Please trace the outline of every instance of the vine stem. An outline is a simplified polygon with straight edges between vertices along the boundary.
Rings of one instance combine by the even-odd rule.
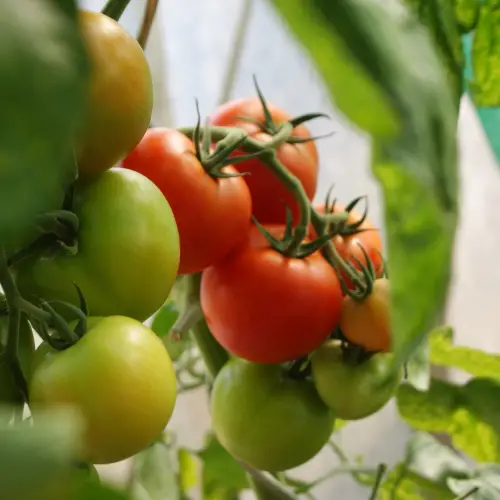
[[[8,335],[5,348],[5,354],[17,387],[21,393],[25,402],[29,401],[28,385],[21,368],[18,355],[19,343],[19,331],[22,311],[19,305],[21,298],[8,267],[7,257],[3,247],[0,252],[0,283],[4,292],[9,312],[8,327]]]
[[[145,49],[156,13],[159,1],[157,0],[147,0],[142,21],[137,40],[141,48]]]
[[[371,493],[369,500],[377,500],[378,494],[379,491],[382,483],[382,481],[387,470],[387,465],[382,463],[378,467],[377,473],[376,480]]]
[[[296,497],[291,492],[284,488],[282,484],[270,475],[256,469],[243,462],[238,461],[242,467],[242,468],[246,470],[250,482],[259,500],[296,500]]]
[[[108,0],[101,12],[105,15],[117,21],[118,21],[123,13],[130,2],[130,0]]]

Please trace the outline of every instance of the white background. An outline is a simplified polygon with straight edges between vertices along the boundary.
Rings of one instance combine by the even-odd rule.
[[[334,137],[317,142],[322,164],[317,196],[321,199],[330,185],[335,182],[335,194],[344,202],[362,194],[369,195],[371,218],[382,226],[378,189],[369,171],[367,143],[362,134],[352,129],[332,105],[325,89],[297,42],[289,35],[276,14],[265,0],[255,0],[247,36],[232,97],[240,97],[254,94],[251,77],[254,72],[268,100],[286,108],[293,114],[316,111],[328,112],[333,120],[312,122],[310,128],[315,133],[336,132]],[[454,267],[454,279],[446,321],[455,327],[457,342],[496,351],[500,348],[500,321],[499,317],[500,267],[497,260],[500,249],[500,212],[495,205],[500,193],[499,170],[494,161],[474,112],[468,100],[464,100],[459,124],[462,188],[461,222],[457,240]],[[199,98],[202,114],[209,114],[218,103],[229,52],[234,41],[236,21],[244,0],[160,0],[159,12],[147,51],[154,77],[156,104],[153,120],[156,125],[192,125],[194,118],[194,97]],[[394,406],[390,405],[375,416],[350,425],[341,432],[341,443],[351,456],[363,454],[367,462],[374,465],[381,461],[393,463],[401,457],[409,430],[399,421]],[[202,392],[179,397],[170,429],[177,431],[181,442],[191,446],[199,446],[209,423],[206,401]],[[367,493],[357,487],[349,477],[337,477],[317,490],[318,498],[327,500],[333,498],[354,500],[367,498]],[[330,452],[323,452],[299,470],[305,477],[316,477],[336,463]],[[132,0],[122,19],[124,26],[135,35],[142,13],[144,0]],[[105,476],[118,481],[124,472],[123,463],[100,468]],[[86,0],[81,3],[92,10],[100,9],[104,1]]]

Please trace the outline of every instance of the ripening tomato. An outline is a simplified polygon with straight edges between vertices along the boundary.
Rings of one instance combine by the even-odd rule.
[[[179,239],[174,217],[167,201],[158,188],[147,178],[136,172],[114,167],[94,179],[77,184],[72,208],[79,219],[80,225],[77,235],[78,248],[76,254],[67,253],[64,248],[52,249],[50,253],[35,254],[21,261],[15,268],[18,287],[25,298],[42,298],[48,301],[64,301],[79,306],[79,299],[74,283],[78,285],[84,294],[90,314],[99,316],[124,315],[143,321],[150,317],[166,300],[175,281],[179,259]],[[55,304],[56,310],[67,317],[68,310]]]
[[[320,399],[311,381],[290,379],[280,365],[266,365],[250,363],[239,359],[235,359],[228,362],[216,377],[211,396],[211,412],[214,431],[219,441],[233,456],[258,469],[274,472],[285,470],[301,465],[316,455],[327,442],[332,431],[335,417]]]
[[[331,340],[316,350],[311,359],[313,380],[320,396],[323,400],[333,411],[337,417],[346,420],[355,420],[364,418],[381,409],[394,395],[400,383],[402,375],[401,371],[394,371],[392,364],[394,356],[390,353],[377,353],[366,360],[358,363],[346,359],[339,342]]]
[[[106,318],[89,317],[87,333],[77,343],[65,350],[58,352],[48,349],[47,354],[35,369],[30,384],[30,406],[35,417],[38,410],[64,406],[75,408],[82,416],[86,425],[83,459],[95,464],[112,463],[132,456],[147,446],[161,433],[171,417],[176,397],[176,379],[172,363],[160,339],[148,328],[136,320],[120,316],[111,316]]]
[[[205,270],[202,275],[200,299],[202,308],[210,330],[219,343],[231,353],[250,361],[265,363],[279,363],[296,359],[311,352],[325,340],[337,325],[342,304],[341,290],[334,270],[318,252],[302,259],[286,257],[273,249],[259,230],[255,227],[250,231],[245,243],[233,252],[222,262]],[[267,228],[276,237],[283,236],[284,226]]]
[[[346,339],[353,344],[363,347],[366,351],[373,352],[381,351],[387,353],[390,349],[391,339],[390,306],[390,287],[389,280],[385,278],[374,280],[372,293],[365,299],[361,301],[356,300],[350,296],[346,296],[341,311],[339,325],[342,332]]]
[[[80,11],[79,19],[81,31],[90,61],[91,70],[87,110],[80,137],[77,159],[80,176],[86,176],[98,174],[114,165],[136,146],[149,126],[153,107],[153,90],[151,74],[144,52],[137,42],[118,22],[99,12]]]
[[[139,144],[122,163],[123,167],[134,170],[146,176],[158,186],[168,200],[174,214],[180,237],[180,257],[179,274],[189,274],[198,272],[222,259],[237,245],[245,239],[251,223],[251,199],[249,191],[242,177],[212,178],[205,170],[195,155],[195,149],[192,141],[175,129],[161,128],[154,128],[148,130]],[[227,167],[222,170],[226,173],[238,173],[231,167]]]
[[[254,158],[237,164],[236,168],[241,172],[248,172],[252,174],[245,177],[252,197],[253,213],[261,224],[283,224],[286,220],[286,205],[290,208],[295,222],[299,217],[300,213],[299,208],[293,196],[278,179],[260,159]],[[247,98],[228,102],[219,107],[210,118],[210,124],[216,126],[243,128],[251,137],[264,143],[272,138],[261,130],[260,126],[239,117],[247,117],[263,122],[265,118],[261,102],[258,98]],[[314,141],[296,144],[284,143],[277,150],[277,156],[280,162],[294,175],[300,180],[308,197],[312,200],[316,191],[318,168],[318,155]],[[283,110],[271,104],[267,103],[274,122],[277,124],[289,121],[292,117]],[[307,139],[311,137],[307,127],[300,125],[294,128],[292,136],[298,138]],[[234,154],[245,154],[239,151]]]
[[[381,277],[383,269],[382,246],[382,241],[379,230],[374,226],[370,220],[365,219],[359,227],[360,232],[343,236],[339,235],[332,238],[332,242],[335,246],[340,256],[344,259],[352,263],[356,269],[362,269],[356,259],[360,260],[364,264],[368,263],[359,245],[361,244],[365,250],[376,272],[378,277]],[[348,223],[352,224],[360,220],[362,217],[356,210],[349,211]],[[342,277],[349,288],[353,288],[352,282],[346,273],[342,272]],[[345,205],[335,204],[334,213],[339,213],[345,211]],[[314,204],[314,209],[323,214],[325,210],[324,204]],[[313,240],[317,235],[311,225],[310,236]]]
[[[21,316],[19,332],[18,353],[21,368],[26,379],[29,379],[31,372],[31,361],[35,350],[33,333],[30,325],[25,316]],[[21,403],[22,399],[16,386],[9,366],[6,359],[0,360],[0,405],[15,405]],[[0,338],[5,345],[8,332],[8,315],[3,313],[0,317]],[[7,411],[4,416],[8,417],[11,413]]]

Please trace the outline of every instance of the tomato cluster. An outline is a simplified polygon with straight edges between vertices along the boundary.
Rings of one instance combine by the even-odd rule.
[[[261,97],[231,101],[218,108],[205,126],[186,129],[148,128],[152,106],[151,75],[141,47],[116,22],[102,14],[81,12],[80,19],[92,66],[87,113],[75,148],[79,174],[60,208],[67,218],[53,220],[51,225],[24,256],[11,259],[11,269],[22,300],[31,305],[25,312],[44,340],[35,353],[29,322],[22,316],[18,349],[22,371],[28,381],[30,408],[34,417],[43,409],[65,405],[77,408],[86,425],[80,459],[96,465],[113,462],[132,456],[154,440],[170,420],[176,397],[176,377],[169,354],[161,340],[143,323],[165,303],[178,277],[199,276],[198,302],[207,325],[218,344],[233,356],[212,381],[211,410],[216,436],[232,455],[259,469],[278,471],[298,466],[316,455],[330,437],[336,417],[348,420],[362,419],[383,407],[393,395],[402,375],[392,361],[388,285],[379,231],[354,207],[359,203],[313,205],[318,175],[318,151],[305,122],[321,114],[294,118]],[[20,395],[8,366],[0,365],[0,401],[17,401]],[[6,336],[7,322],[0,315],[0,332]]]

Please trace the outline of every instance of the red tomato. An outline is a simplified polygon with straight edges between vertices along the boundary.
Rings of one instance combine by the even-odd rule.
[[[139,144],[123,162],[122,166],[140,173],[147,177],[157,185],[167,199],[173,211],[179,231],[181,252],[178,274],[188,274],[198,272],[224,258],[233,248],[244,240],[251,224],[251,199],[249,191],[242,177],[220,178],[213,178],[206,172],[196,156],[193,142],[175,129],[161,128],[153,128],[148,130]],[[227,166],[223,172],[236,172],[233,167]]]
[[[356,269],[362,269],[356,259],[360,260],[364,264],[368,263],[359,245],[361,244],[366,252],[377,273],[377,277],[381,277],[383,269],[383,260],[381,256],[382,250],[382,242],[379,231],[367,218],[359,227],[361,232],[343,236],[338,235],[332,238],[332,242],[335,246],[340,256],[354,265]],[[352,209],[349,213],[348,223],[352,224],[360,220],[363,216],[356,211]],[[342,277],[350,289],[354,287],[352,282],[346,274],[342,272]],[[345,205],[335,203],[334,213],[338,213],[345,210]],[[314,209],[320,213],[325,213],[324,204],[314,204]],[[311,226],[310,236],[312,239],[317,236],[314,230]]]
[[[256,158],[237,164],[237,169],[241,172],[248,172],[252,174],[245,177],[252,196],[253,213],[261,224],[283,224],[286,220],[286,206],[290,207],[295,221],[299,219],[299,208],[293,196],[282,184],[266,165]],[[312,201],[316,190],[318,170],[318,157],[315,143],[311,141],[306,143],[296,144],[284,143],[277,150],[277,156],[281,163],[294,175],[300,180],[308,197]],[[229,127],[237,127],[243,129],[252,137],[263,142],[270,140],[270,136],[262,131],[258,125],[238,118],[242,116],[250,117],[261,122],[265,119],[260,99],[256,98],[248,98],[228,102],[217,109],[210,119],[210,125]],[[293,117],[274,105],[267,103],[270,112],[276,124],[288,121]],[[297,126],[293,131],[293,136],[300,138],[311,138],[310,134],[306,126]],[[235,154],[244,154],[240,152]]]
[[[201,284],[201,306],[211,332],[221,345],[234,355],[254,362],[267,363],[279,363],[296,359],[309,353],[321,345],[338,323],[342,301],[341,289],[333,268],[317,253],[302,259],[286,257],[272,248],[258,229],[254,227],[250,232],[246,242],[218,265],[208,268],[203,272]],[[267,228],[276,237],[282,236],[284,230],[283,226]]]

